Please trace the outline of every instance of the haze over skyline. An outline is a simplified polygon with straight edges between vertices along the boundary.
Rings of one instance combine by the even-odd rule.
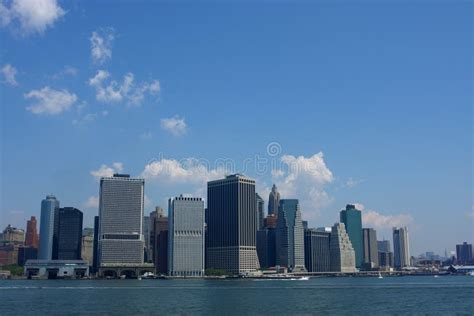
[[[429,4],[320,3],[188,4],[119,2],[113,7],[104,3],[87,3],[40,0],[46,10],[15,5],[17,1],[3,2],[0,7],[1,165],[0,230],[9,224],[23,228],[31,214],[39,218],[41,200],[52,192],[64,206],[74,206],[84,211],[84,227],[92,226],[97,210],[100,177],[122,172],[145,178],[146,214],[158,205],[166,209],[168,198],[184,193],[206,198],[206,182],[233,172],[242,172],[256,179],[258,192],[267,202],[272,183],[276,183],[283,198],[299,198],[303,218],[315,227],[332,226],[347,203],[356,203],[363,211],[364,226],[377,229],[378,239],[392,239],[391,226],[409,226],[411,253],[451,251],[461,241],[473,242],[472,75],[472,5],[466,2]]]

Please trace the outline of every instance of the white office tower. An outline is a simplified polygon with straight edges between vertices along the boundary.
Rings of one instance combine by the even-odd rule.
[[[99,257],[100,267],[111,267],[121,265],[139,265],[144,263],[144,239],[143,230],[144,198],[144,179],[130,178],[130,175],[114,174],[114,176],[101,178],[100,183],[99,228]]]
[[[204,203],[201,198],[185,197],[181,196],[169,200],[169,210],[168,223],[169,227],[168,248],[168,273],[170,276],[193,277],[204,276]]]
[[[394,256],[394,264],[395,268],[400,269],[410,266],[410,261],[409,242],[408,231],[407,227],[402,227],[398,228],[393,226],[393,234]]]

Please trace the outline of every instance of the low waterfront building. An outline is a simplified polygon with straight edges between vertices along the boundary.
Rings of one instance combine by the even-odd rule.
[[[348,235],[345,229],[344,223],[336,223],[332,228],[330,240],[330,261],[331,271],[336,272],[356,272],[355,259],[355,253]]]
[[[24,274],[29,278],[35,277],[40,278],[54,279],[59,278],[81,278],[89,276],[89,262],[82,260],[29,260],[25,262],[24,270]]]

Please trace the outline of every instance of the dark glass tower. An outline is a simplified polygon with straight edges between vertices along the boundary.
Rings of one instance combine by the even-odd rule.
[[[256,200],[257,206],[256,204],[257,214],[257,229],[263,229],[264,225],[264,220],[265,216],[264,211],[264,201],[257,192],[256,194]]]
[[[63,260],[81,260],[82,237],[83,213],[79,210],[72,207],[59,208],[57,219],[57,243],[56,248],[53,252],[55,255],[54,259]]]
[[[331,233],[327,231],[323,230],[316,229],[310,228],[312,229],[305,229],[304,234],[305,263],[306,269],[310,272],[326,272],[330,271],[330,237]]]
[[[345,224],[345,228],[355,252],[355,259],[356,267],[359,268],[362,266],[363,260],[363,254],[362,231],[362,224],[361,211],[356,209],[355,205],[348,204],[345,210],[340,211],[340,222]]]
[[[269,195],[268,208],[268,215],[273,215],[277,216],[280,203],[280,194],[275,184],[273,184],[272,189]]]
[[[375,229],[370,228],[363,228],[363,264],[364,268],[368,270],[375,269],[379,267],[377,238]]]
[[[237,274],[254,271],[259,268],[259,263],[256,250],[257,217],[256,206],[255,180],[251,179],[239,174],[228,176],[224,179],[208,182],[208,237],[207,267],[213,269],[220,269],[232,274]]]

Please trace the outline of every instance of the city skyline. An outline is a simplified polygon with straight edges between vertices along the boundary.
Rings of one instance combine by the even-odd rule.
[[[256,155],[268,159],[264,173],[252,166],[247,175],[256,180],[256,191],[266,202],[274,182],[284,199],[300,199],[302,218],[313,227],[330,226],[339,219],[339,210],[350,202],[362,210],[363,228],[376,228],[378,240],[392,239],[392,227],[409,226],[411,253],[453,251],[455,245],[464,241],[473,242],[472,167],[472,128],[471,65],[472,47],[465,40],[471,33],[469,10],[461,3],[450,6],[441,4],[426,6],[421,4],[354,6],[339,4],[251,6],[233,5],[232,15],[221,6],[176,7],[159,4],[159,10],[147,10],[148,4],[126,7],[87,3],[72,4],[53,1],[57,12],[34,24],[14,19],[1,28],[0,82],[2,110],[0,228],[9,224],[24,228],[27,219],[34,215],[40,224],[40,200],[52,192],[63,205],[76,207],[84,213],[84,227],[91,227],[98,210],[99,178],[123,171],[145,179],[144,210],[147,215],[157,206],[165,207],[168,199],[182,193],[205,198],[207,181],[245,170],[245,159],[255,160]],[[220,159],[233,161],[235,169],[230,172],[215,166]],[[312,172],[294,172],[289,166],[307,166]],[[202,168],[194,159],[212,162],[209,169]],[[203,33],[209,41],[200,46]],[[272,160],[283,168],[272,169]]]

